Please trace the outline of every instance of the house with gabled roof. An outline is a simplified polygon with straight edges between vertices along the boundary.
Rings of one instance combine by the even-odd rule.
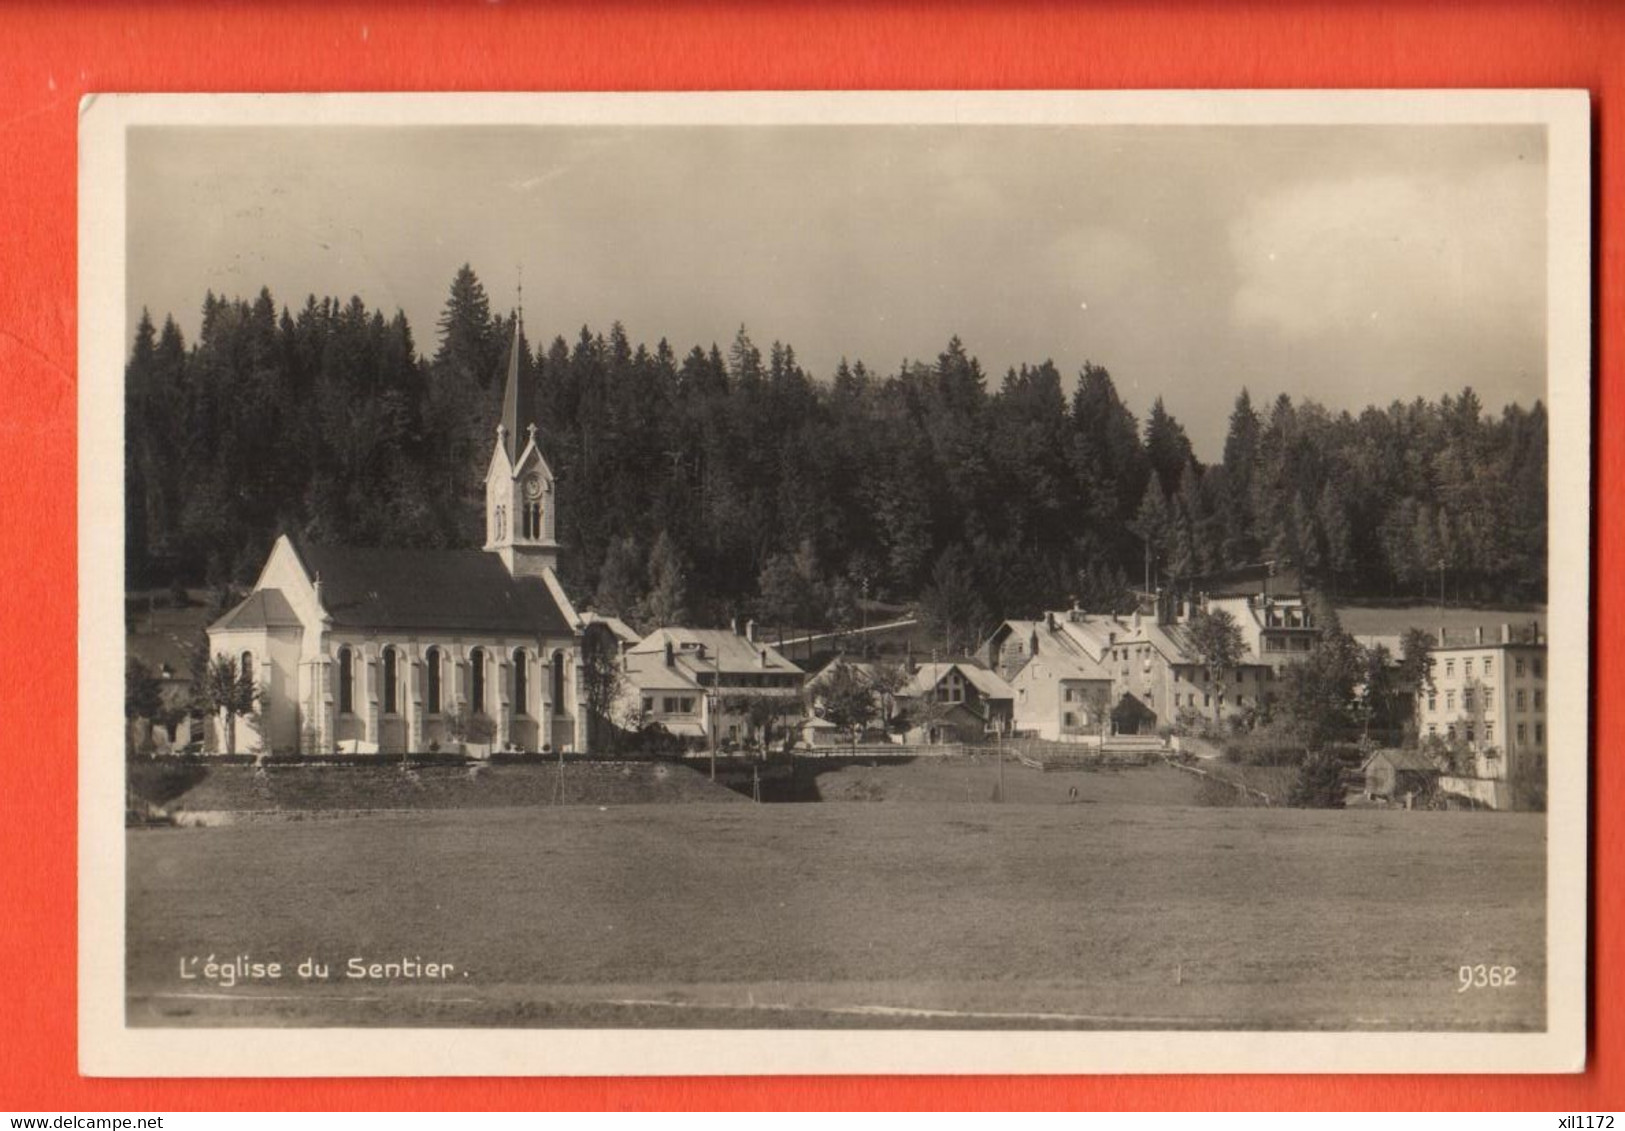
[[[669,733],[714,744],[751,741],[760,738],[758,719],[753,719],[753,704],[776,713],[783,725],[801,716],[801,692],[807,674],[771,645],[757,638],[753,621],[742,628],[706,629],[670,625],[655,630],[625,650],[619,721],[661,724]]]
[[[1428,792],[1437,786],[1442,769],[1431,757],[1419,750],[1409,748],[1377,749],[1362,763],[1361,772],[1365,782],[1364,791],[1367,799],[1384,798],[1392,800]]]
[[[969,660],[921,663],[896,695],[897,713],[908,720],[907,742],[934,744],[942,742],[983,742],[996,733],[1010,731],[1014,695],[1009,684],[997,673]]]
[[[518,368],[520,332],[517,322],[507,370],[503,408],[485,481],[485,543],[482,549],[388,549],[321,545],[288,534],[278,538],[249,596],[208,627],[210,654],[229,656],[259,684],[263,696],[255,724],[245,735],[239,720],[221,720],[239,728],[238,750],[319,754],[338,750],[400,752],[445,748],[456,742],[457,721],[482,714],[491,720],[495,747],[536,751],[580,748],[585,736],[578,678],[582,622],[556,577],[558,554],[554,478],[538,446],[534,404]]]

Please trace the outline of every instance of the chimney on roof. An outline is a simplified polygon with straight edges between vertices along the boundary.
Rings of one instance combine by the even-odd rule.
[[[756,638],[755,629],[755,622],[753,618],[745,621],[745,638],[754,644]]]
[[[674,665],[674,646],[669,636],[664,643],[664,661],[666,666],[670,667]]]
[[[1035,628],[1031,633],[1029,642],[1030,646],[1029,650],[1031,655],[1036,655],[1039,650],[1039,637]],[[1053,628],[1053,622],[1050,627]]]
[[[768,656],[767,649],[765,647],[757,649],[758,666],[762,668],[768,667]]]
[[[1475,644],[1484,644],[1484,630],[1482,625],[1475,626]]]
[[[1500,642],[1504,644],[1508,644],[1512,642],[1512,632],[1510,623],[1503,623],[1500,627]]]
[[[730,631],[737,636],[739,633],[738,617],[731,617],[729,623]]]
[[[1056,618],[1054,612],[1046,612],[1045,617],[1046,628],[1052,632],[1056,629]]]
[[[1141,627],[1141,614],[1139,609],[1137,606],[1133,614],[1132,623],[1135,630],[1138,631]]]

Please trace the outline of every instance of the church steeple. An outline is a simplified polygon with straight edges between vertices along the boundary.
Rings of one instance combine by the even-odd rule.
[[[486,481],[486,550],[497,553],[514,576],[546,576],[556,569],[558,554],[553,476],[539,449],[533,389],[521,378],[522,314],[516,316],[504,394],[503,409]]]
[[[507,370],[501,422],[503,440],[510,464],[516,464],[525,447],[531,429],[535,424],[534,395],[529,382],[521,381],[520,364],[522,345],[522,306],[515,323]]]

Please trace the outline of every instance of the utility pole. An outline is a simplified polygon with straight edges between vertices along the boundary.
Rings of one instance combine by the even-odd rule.
[[[1002,744],[1002,738],[1004,726],[1002,720],[997,720],[995,724],[997,769],[997,779],[994,801],[1003,803],[1004,797],[1004,758]]]
[[[717,747],[715,714],[716,710],[716,695],[712,692],[707,692],[707,719],[709,735],[709,772],[710,780],[714,782],[716,778],[716,761]]]

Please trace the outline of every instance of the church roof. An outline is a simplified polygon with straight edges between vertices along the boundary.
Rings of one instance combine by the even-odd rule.
[[[298,543],[296,549],[309,577],[321,581],[321,602],[335,627],[386,630],[414,629],[570,636],[572,624],[541,577],[514,578],[497,555],[481,550],[351,548]]]
[[[510,465],[516,465],[529,439],[528,427],[536,422],[534,395],[531,383],[522,380],[520,372],[521,324],[516,319],[508,363],[501,421],[504,431],[504,441]]]
[[[269,627],[300,627],[302,623],[281,590],[270,588],[255,591],[225,614],[210,627],[217,630],[246,629],[261,629]]]

